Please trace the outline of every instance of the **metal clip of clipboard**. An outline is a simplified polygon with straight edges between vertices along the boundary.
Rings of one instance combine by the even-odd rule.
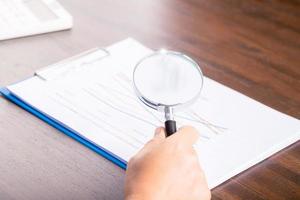
[[[35,72],[34,75],[46,81],[55,79],[62,75],[67,74],[73,71],[83,67],[98,60],[100,60],[110,55],[109,51],[103,48],[94,48],[87,51],[83,52],[79,54],[50,65]]]

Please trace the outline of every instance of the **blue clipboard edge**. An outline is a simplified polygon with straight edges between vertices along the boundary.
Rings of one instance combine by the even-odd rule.
[[[37,109],[31,106],[16,96],[7,89],[8,88],[2,87],[4,88],[0,88],[0,94],[1,94],[8,100],[12,102],[27,111],[45,122],[70,137],[92,150],[103,157],[112,162],[118,166],[123,169],[126,169],[127,165],[126,161],[125,161],[107,150],[94,144],[80,136],[74,131],[67,127],[66,127],[61,123],[53,118],[50,117],[46,115]]]

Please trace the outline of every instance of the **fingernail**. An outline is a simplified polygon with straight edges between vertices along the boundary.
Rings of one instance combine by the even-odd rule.
[[[155,134],[159,134],[161,131],[161,127],[158,127],[157,129],[156,127]]]

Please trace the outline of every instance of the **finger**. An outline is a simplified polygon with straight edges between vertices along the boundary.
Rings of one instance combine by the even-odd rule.
[[[165,129],[163,127],[159,127],[157,128],[156,128],[154,136],[154,139],[159,139],[160,140],[165,139]]]
[[[199,133],[198,132],[194,127],[190,126],[183,126],[174,134],[168,137],[171,139],[175,141],[176,142],[180,142],[182,144],[190,146],[196,143],[199,137]]]
[[[154,145],[159,144],[164,138],[165,140],[165,129],[162,127],[158,127],[157,129],[156,127],[155,133],[153,138],[146,143],[144,147],[147,149],[148,148],[153,146]]]

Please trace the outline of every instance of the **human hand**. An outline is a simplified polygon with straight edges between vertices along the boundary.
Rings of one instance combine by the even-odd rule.
[[[128,200],[178,200],[208,200],[211,198],[211,194],[206,182],[205,176],[200,166],[197,154],[192,145],[198,140],[198,132],[192,127],[187,126],[180,129],[174,134],[166,138],[164,128],[158,128],[156,129],[154,138],[151,140],[129,161],[126,173],[125,188],[125,199]]]

